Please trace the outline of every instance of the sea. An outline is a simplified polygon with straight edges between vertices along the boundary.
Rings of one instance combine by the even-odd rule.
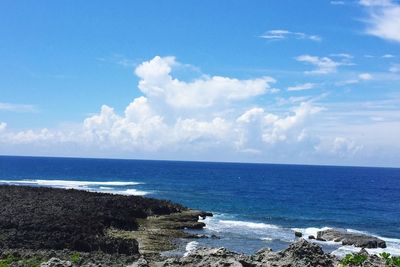
[[[171,200],[192,208],[213,212],[214,216],[205,219],[206,229],[193,232],[210,236],[214,235],[219,238],[208,238],[181,240],[177,250],[169,252],[178,254],[187,252],[200,246],[225,247],[236,252],[251,254],[262,248],[268,247],[277,251],[287,248],[296,238],[293,231],[300,231],[306,239],[321,229],[336,228],[376,236],[385,240],[387,244],[387,249],[367,249],[371,253],[389,252],[393,255],[400,255],[400,168],[347,167],[298,165],[229,163],[168,161],[70,158],[28,157],[0,156],[0,184],[39,186],[84,190],[129,195],[136,195]],[[310,240],[322,246],[325,251],[340,256],[361,250],[352,246],[343,246],[339,243]]]

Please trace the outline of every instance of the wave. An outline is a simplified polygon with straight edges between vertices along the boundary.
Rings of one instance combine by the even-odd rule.
[[[258,222],[247,221],[239,220],[235,220],[231,217],[227,215],[221,214],[214,214],[214,217],[208,217],[203,221],[206,225],[206,229],[217,234],[222,235],[230,236],[230,238],[241,238],[246,239],[259,240],[265,242],[270,242],[274,240],[279,240],[283,242],[289,243],[294,241],[294,234],[290,231],[277,225]]]
[[[280,227],[275,225],[262,223],[258,223],[245,221],[224,220],[220,220],[219,223],[229,226],[236,227],[240,227],[254,229],[279,229]]]
[[[88,181],[66,180],[51,180],[33,179],[29,180],[27,179],[25,180],[0,180],[0,184],[20,185],[39,186],[51,187],[56,188],[71,189],[84,190],[96,192],[103,192],[115,194],[130,195],[137,195],[141,196],[149,194],[151,192],[143,191],[131,188],[124,189],[123,187],[129,187],[144,184],[139,182],[126,181]]]
[[[186,244],[185,252],[183,256],[186,257],[193,251],[198,247],[199,243],[196,241],[192,241]]]

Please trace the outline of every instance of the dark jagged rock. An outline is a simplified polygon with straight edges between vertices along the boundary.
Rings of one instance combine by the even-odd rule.
[[[345,230],[339,229],[326,229],[328,230],[319,231],[317,234],[317,240],[326,241],[331,241],[340,242],[344,245],[353,245],[357,247],[368,248],[386,248],[386,242],[383,240],[376,237],[366,235],[357,233],[352,233]]]
[[[301,232],[297,231],[293,232],[295,233],[295,236],[300,238],[300,236],[301,238],[303,234]]]
[[[215,267],[220,266],[239,266],[250,267],[273,266],[277,267],[300,266],[316,267],[321,266],[328,267],[339,266],[339,262],[337,258],[328,254],[325,254],[319,246],[301,239],[298,242],[294,243],[287,249],[281,252],[276,253],[269,249],[262,249],[253,255],[249,256],[228,251],[224,248],[200,248],[192,252],[188,255],[180,258],[170,258],[161,262],[146,261],[147,266],[151,267],[156,266],[192,266],[196,267],[205,266]],[[131,266],[140,266],[135,264]]]
[[[321,247],[313,243],[308,242],[304,239],[300,239],[299,241],[290,245],[287,249],[277,254],[281,257],[278,261],[281,266],[334,266],[337,264],[337,260],[334,256],[324,253]]]
[[[68,249],[85,252],[100,250],[107,253],[138,254],[138,243],[134,240],[127,240],[120,238],[110,238],[104,234],[108,228],[113,228],[132,231],[138,229],[137,219],[155,215],[163,215],[185,211],[186,207],[166,201],[134,196],[127,196],[71,190],[37,187],[12,186],[2,185],[0,189],[0,248],[61,249]],[[189,226],[201,228],[199,224],[191,220]]]
[[[309,235],[308,238],[309,239],[311,240],[315,239],[315,236],[313,235]]]

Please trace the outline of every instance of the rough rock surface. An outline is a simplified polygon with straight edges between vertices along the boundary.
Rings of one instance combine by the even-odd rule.
[[[274,252],[269,249],[263,249],[253,255],[249,256],[228,251],[224,248],[200,248],[192,252],[185,257],[177,258],[170,258],[163,261],[153,262],[150,260],[144,260],[135,263],[131,266],[151,267],[162,266],[192,266],[196,267],[205,266],[213,267],[222,266],[240,266],[249,267],[274,266],[278,267],[289,266],[327,266],[339,266],[339,262],[337,258],[331,255],[324,253],[318,245],[308,242],[301,238],[298,242],[294,243],[286,250],[279,252]]]
[[[386,248],[386,242],[376,237],[366,235],[357,233],[352,233],[345,230],[337,229],[326,229],[328,230],[319,231],[317,234],[317,240],[324,241],[331,241],[340,242],[344,245],[353,245],[357,247],[368,248]]]
[[[58,250],[67,249],[85,252],[101,250],[106,253],[138,254],[138,245],[137,240],[106,236],[106,230],[111,227],[130,231],[138,229],[137,219],[155,215],[164,215],[183,211],[188,209],[183,206],[166,201],[134,196],[127,196],[71,190],[37,187],[11,186],[2,185],[0,189],[0,248],[54,249]]]

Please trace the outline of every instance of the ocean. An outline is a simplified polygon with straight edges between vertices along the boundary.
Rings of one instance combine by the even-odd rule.
[[[285,248],[295,240],[294,230],[303,232],[305,237],[325,228],[342,228],[377,236],[385,240],[388,247],[384,249],[369,249],[373,254],[385,251],[400,256],[400,168],[378,168],[264,164],[192,162],[65,158],[25,157],[0,156],[0,184],[9,184],[78,189],[130,195],[140,195],[162,199],[166,199],[183,204],[189,207],[214,212],[214,216],[205,220],[206,228],[199,233],[214,234],[220,239],[207,239],[185,240],[175,253],[183,253],[199,246],[225,247],[233,251],[251,254],[264,247],[280,250]],[[338,243],[313,241],[323,246],[324,250],[340,256],[360,249],[350,246],[342,246]]]

